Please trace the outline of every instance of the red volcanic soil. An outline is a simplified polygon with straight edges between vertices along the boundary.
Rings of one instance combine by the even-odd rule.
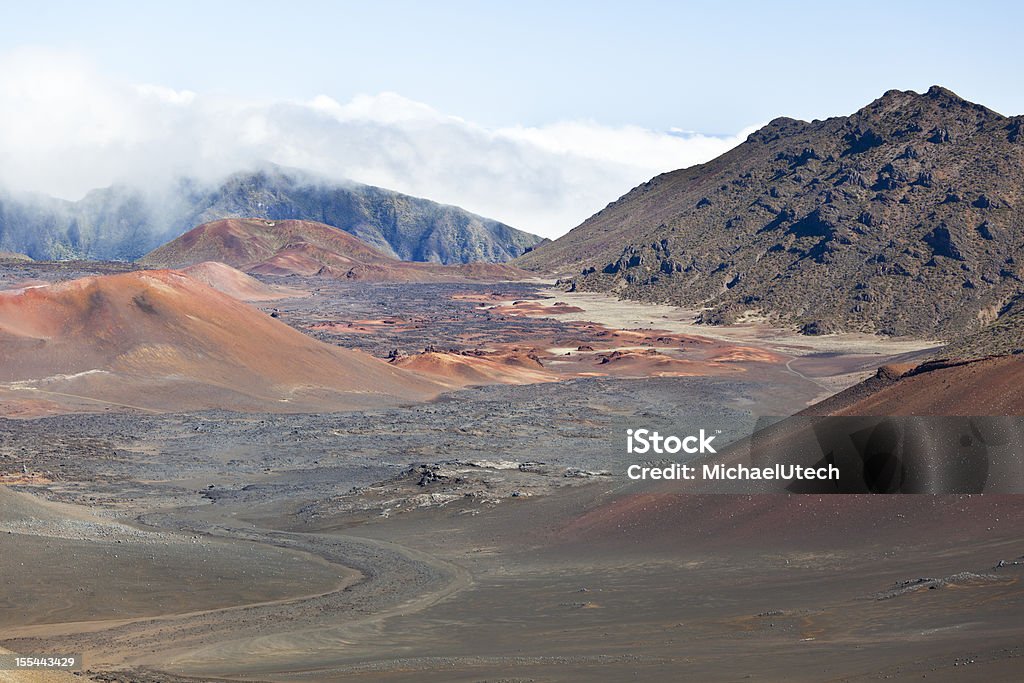
[[[563,315],[573,313],[583,313],[584,309],[561,302],[556,302],[551,305],[545,305],[535,301],[518,300],[509,305],[499,305],[492,308],[495,313],[510,315],[539,316],[554,315]]]
[[[177,271],[143,271],[87,278],[38,288],[0,292],[0,405],[7,409],[11,402],[49,400],[75,410],[123,407],[160,411],[211,408],[289,412],[348,409],[428,399],[443,390],[435,383],[361,353],[323,344],[254,309]]]
[[[632,483],[620,492],[567,523],[560,533],[564,538],[583,543],[629,543],[637,546],[691,548],[713,545],[725,547],[774,547],[814,544],[855,545],[898,542],[900,538],[945,538],[947,543],[976,538],[991,532],[997,521],[1003,529],[1024,529],[1024,496],[956,496],[763,495],[699,495],[700,485],[697,481],[652,481]],[[1024,358],[1008,356],[965,362],[937,361],[911,368],[905,365],[882,367],[876,376],[806,410],[800,415],[836,415],[859,416],[909,415],[961,416],[1020,415],[1024,406]],[[792,446],[774,447],[779,453],[798,450],[797,439],[807,423],[795,418],[764,431]],[[704,462],[750,463],[744,440]],[[783,484],[773,490],[784,491]]]
[[[144,256],[139,262],[150,267],[179,268],[205,261],[218,261],[247,272],[269,275],[322,276],[373,282],[440,282],[522,280],[535,277],[530,273],[505,264],[476,263],[446,266],[438,264],[406,262],[393,258],[340,229],[319,222],[297,220],[225,219],[201,225]]]
[[[634,343],[658,347],[709,346],[721,347],[723,343],[708,338],[669,332],[662,330],[621,330],[606,329],[602,332],[598,332],[598,336],[610,336],[622,342]],[[735,347],[729,346],[729,348],[747,348],[745,347]]]
[[[440,383],[452,388],[495,384],[529,384],[558,381],[563,378],[545,369],[535,355],[523,352],[463,352],[465,353],[429,351],[419,354],[396,358],[391,362],[396,366],[428,376]]]
[[[1002,356],[969,361],[940,361],[928,363],[910,369],[906,366],[885,366],[873,377],[813,406],[801,414],[814,415],[902,415],[977,416],[1024,415],[1024,356]]]
[[[324,265],[343,265],[359,263],[386,263],[394,259],[340,229],[312,221],[289,220],[277,221],[258,219],[224,219],[201,225],[149,253],[139,261],[145,265],[178,268],[205,261],[219,261],[243,270],[254,270],[280,254],[282,261],[293,260],[297,274],[310,275]]]
[[[738,346],[725,342],[655,330],[613,330],[591,325],[587,327],[589,340],[576,346],[566,354],[550,356],[549,368],[586,376],[601,375],[624,377],[668,377],[713,376],[747,372],[753,368],[753,364],[782,365],[785,359],[776,353],[752,347]],[[560,343],[568,346],[565,339],[559,339]]]
[[[737,368],[729,368],[716,363],[673,358],[654,349],[650,348],[642,350],[616,350],[609,353],[595,354],[592,369],[598,374],[634,377],[665,377],[706,376],[741,371]]]
[[[721,363],[755,362],[774,363],[781,363],[785,359],[780,355],[766,350],[753,347],[739,346],[734,347],[729,347],[718,353],[711,355],[710,360]]]
[[[277,276],[299,275],[303,276],[330,275],[346,272],[358,264],[336,253],[306,243],[290,244],[263,261],[245,267],[249,272]]]
[[[615,498],[571,519],[558,530],[558,536],[571,544],[658,548],[670,552],[686,549],[696,551],[713,547],[778,550],[783,547],[820,546],[835,548],[852,546],[899,545],[925,538],[942,538],[947,545],[991,534],[996,522],[1001,529],[1024,529],[1024,497],[1008,495],[957,496],[785,495],[696,494],[667,490],[664,485],[657,491],[636,492]]]
[[[308,296],[308,292],[292,288],[266,284],[224,263],[209,261],[184,268],[181,272],[198,281],[216,290],[243,301],[269,301],[302,296]]]

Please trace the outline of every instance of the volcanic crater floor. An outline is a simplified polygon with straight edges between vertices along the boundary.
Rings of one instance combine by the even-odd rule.
[[[543,283],[389,285],[292,278],[261,278],[311,295],[256,303],[260,310],[321,341],[394,360],[431,354],[492,361],[513,375],[526,363],[540,381],[473,385],[475,375],[432,401],[333,413],[195,411],[157,413],[111,410],[0,420],[0,629],[0,647],[18,652],[83,654],[92,681],[395,681],[792,680],[1012,680],[1024,666],[1021,615],[1024,611],[1024,506],[1011,496],[864,497],[732,496],[651,497],[625,478],[624,430],[639,426],[680,434],[705,428],[723,444],[747,436],[762,415],[785,416],[871,373],[878,365],[924,357],[932,345],[872,340],[807,340],[751,327],[731,332],[692,328],[679,311],[633,307],[630,313],[548,290]],[[59,279],[71,269],[23,266],[10,278]]]

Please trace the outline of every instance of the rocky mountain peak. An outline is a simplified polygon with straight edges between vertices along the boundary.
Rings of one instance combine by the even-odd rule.
[[[622,296],[703,308],[702,321],[722,324],[753,314],[793,323],[808,331],[845,330],[901,335],[951,336],[989,321],[1009,299],[1024,289],[1024,271],[1017,255],[1024,242],[1024,130],[1021,117],[1010,119],[937,86],[924,93],[892,90],[849,116],[809,122],[780,117],[750,136],[747,141],[711,162],[659,176],[656,191],[642,185],[555,242],[539,247],[519,261],[524,266],[572,275],[571,287],[615,292]]]

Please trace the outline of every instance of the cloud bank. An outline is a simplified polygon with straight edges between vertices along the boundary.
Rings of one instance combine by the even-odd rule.
[[[567,121],[532,127],[486,128],[393,93],[358,96],[344,103],[323,94],[308,101],[244,101],[147,84],[127,84],[111,80],[74,55],[35,50],[22,50],[0,56],[0,186],[17,191],[36,191],[76,200],[89,190],[120,182],[156,188],[183,174],[211,181],[267,161],[316,173],[335,179],[351,179],[458,206],[534,233],[555,238],[640,183],[657,174],[710,160],[744,140],[754,127],[726,137],[674,131],[655,131],[635,126],[608,127],[591,121]]]

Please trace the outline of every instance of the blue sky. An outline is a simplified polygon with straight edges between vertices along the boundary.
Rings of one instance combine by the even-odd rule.
[[[1008,114],[1024,113],[1020,28],[1024,22],[1024,5],[1005,2],[522,2],[226,2],[19,2],[4,9],[0,40],[4,46],[41,45],[80,52],[93,58],[103,70],[138,82],[154,82],[176,88],[266,98],[306,98],[325,93],[343,101],[356,94],[391,91],[485,125],[542,124],[557,120],[587,118],[610,124],[632,123],[655,128],[679,127],[710,133],[731,133],[744,126],[782,114],[806,118],[848,113],[890,88],[925,89],[936,82]]]
[[[11,3],[0,16],[0,80],[0,125],[15,108],[23,112],[0,149],[9,162],[0,182],[67,196],[138,173],[142,157],[168,156],[167,173],[226,168],[259,155],[454,203],[550,235],[559,234],[652,174],[709,159],[742,139],[744,131],[780,115],[811,119],[851,113],[890,88],[924,90],[935,82],[1005,114],[1024,113],[1019,33],[1024,10],[1009,3],[881,2],[705,2],[178,2]],[[374,161],[373,135],[380,143],[414,149],[406,160]],[[60,146],[83,148],[82,137],[93,146],[77,167]],[[39,115],[25,100],[64,110],[66,120]],[[238,145],[222,127],[249,130],[246,145]],[[193,142],[194,158],[186,159],[177,148],[182,136]],[[317,140],[336,145],[317,157]],[[141,101],[126,89],[149,87]],[[692,141],[671,131],[703,133]],[[166,106],[153,105],[154,86]]]

